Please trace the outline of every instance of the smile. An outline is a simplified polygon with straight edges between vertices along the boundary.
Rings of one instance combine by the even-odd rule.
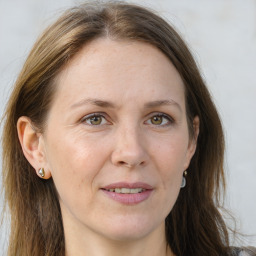
[[[154,189],[151,185],[141,182],[131,183],[124,182],[120,182],[116,183],[110,184],[100,189],[110,199],[122,204],[129,205],[133,205],[141,203],[149,198],[152,194],[154,190]]]
[[[112,189],[107,189],[107,191],[112,192],[123,194],[132,194],[141,193],[147,189],[139,188],[114,188]]]

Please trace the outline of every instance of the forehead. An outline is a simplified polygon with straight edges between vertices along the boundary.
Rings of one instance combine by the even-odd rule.
[[[134,41],[115,41],[105,38],[101,38],[91,42],[82,48],[70,61],[59,74],[57,81],[58,88],[57,93],[65,97],[68,103],[78,100],[77,98],[86,96],[95,97],[111,98],[115,97],[116,102],[121,101],[126,98],[130,100],[138,98],[150,98],[154,96],[156,101],[163,97],[173,96],[178,101],[184,101],[184,86],[181,77],[169,59],[157,48],[147,43]]]

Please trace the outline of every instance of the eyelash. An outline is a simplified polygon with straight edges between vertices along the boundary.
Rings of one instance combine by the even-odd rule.
[[[174,119],[169,116],[169,115],[162,113],[153,113],[145,122],[146,124],[158,127],[165,127],[170,125],[174,123]],[[109,123],[106,118],[104,114],[102,113],[95,113],[88,115],[84,117],[80,120],[81,123],[85,123],[90,126],[98,126],[105,125],[109,124]],[[163,125],[162,123],[160,124],[147,123],[147,122],[151,120],[152,122],[152,118],[157,117],[159,118],[166,119],[165,123]],[[89,123],[87,122],[91,122],[92,118],[103,118],[100,120],[104,119],[106,123],[104,123],[100,122],[99,124],[95,124]],[[163,120],[162,121],[163,123]]]
[[[100,113],[95,113],[88,115],[84,117],[81,119],[81,123],[85,123],[90,126],[95,126],[106,125],[108,122],[104,114]],[[102,124],[103,123],[98,124],[94,124],[88,123],[86,122],[92,120],[92,118],[102,118],[104,119],[106,123]]]
[[[163,113],[153,113],[149,119],[148,118],[146,122],[151,121],[152,121],[152,118],[157,117],[159,117],[163,119],[167,119],[166,120],[164,124],[160,123],[162,124],[152,124],[152,122],[148,125],[151,125],[156,126],[160,128],[168,126],[174,123],[174,119],[168,115]],[[163,123],[163,120],[162,121]]]

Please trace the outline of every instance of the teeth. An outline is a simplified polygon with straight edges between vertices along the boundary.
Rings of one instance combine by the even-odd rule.
[[[130,188],[132,189],[128,188],[116,188],[114,189],[109,189],[108,191],[117,193],[126,194],[131,194],[140,193],[146,190],[142,188]]]

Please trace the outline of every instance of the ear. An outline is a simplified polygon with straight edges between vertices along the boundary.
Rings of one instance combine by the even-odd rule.
[[[190,139],[187,152],[186,159],[184,167],[184,171],[185,170],[187,169],[194,154],[196,150],[197,145],[197,141],[199,133],[199,131],[200,121],[198,116],[196,116],[193,121],[193,137],[191,138]]]
[[[46,167],[46,159],[44,145],[44,141],[42,133],[37,132],[35,128],[33,126],[31,120],[27,117],[23,116],[18,119],[17,126],[18,135],[19,139],[23,152],[24,155],[28,161],[35,170],[37,174],[40,178],[48,179],[51,177],[51,173]],[[45,174],[43,178],[38,172],[40,168],[44,168],[45,172]]]

